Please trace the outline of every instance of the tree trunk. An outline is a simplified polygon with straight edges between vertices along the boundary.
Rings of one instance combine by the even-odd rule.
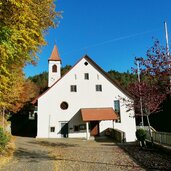
[[[147,115],[147,120],[149,131],[151,141],[152,147],[153,145],[153,138],[151,130],[151,127],[149,119],[149,115]]]
[[[4,119],[5,115],[5,109],[6,108],[2,107],[2,127],[4,132],[5,126],[5,117]]]

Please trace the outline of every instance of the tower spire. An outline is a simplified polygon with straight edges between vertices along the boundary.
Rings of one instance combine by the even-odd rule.
[[[55,44],[52,51],[50,58],[49,57],[48,61],[61,61],[61,59],[59,55],[58,49],[56,45],[57,44]]]

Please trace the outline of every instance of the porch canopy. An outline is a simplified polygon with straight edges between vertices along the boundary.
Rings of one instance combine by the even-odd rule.
[[[109,120],[117,120],[118,118],[118,117],[114,110],[112,109],[114,108],[83,108],[85,109],[81,109],[81,113],[83,121],[87,122],[88,121],[94,121]]]

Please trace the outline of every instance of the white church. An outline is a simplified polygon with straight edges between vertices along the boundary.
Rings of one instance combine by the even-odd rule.
[[[126,107],[120,99],[121,98],[131,99],[128,93],[101,68],[89,57],[86,55],[79,60],[66,74],[61,77],[61,59],[58,52],[57,46],[55,45],[48,61],[49,65],[48,85],[49,89],[32,102],[37,105],[37,138],[60,138],[64,137],[69,138],[82,138],[89,139],[95,136],[101,136],[107,128],[113,128],[124,132],[126,142],[135,141],[136,139],[135,133],[136,129],[135,119],[133,110],[128,112],[127,111]]]

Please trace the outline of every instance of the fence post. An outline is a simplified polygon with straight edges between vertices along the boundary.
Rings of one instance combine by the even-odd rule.
[[[160,137],[160,145],[162,142],[162,135],[160,134],[159,133]]]

